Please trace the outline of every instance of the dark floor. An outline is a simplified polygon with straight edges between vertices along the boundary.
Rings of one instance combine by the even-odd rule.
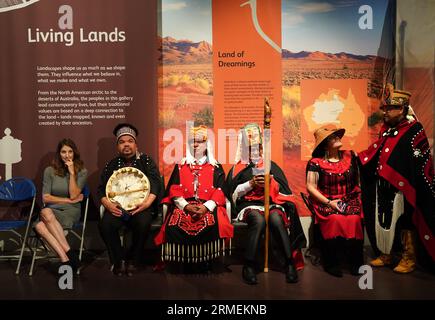
[[[0,300],[33,299],[74,299],[85,300],[89,299],[146,300],[260,300],[291,300],[296,299],[309,300],[338,299],[366,300],[381,299],[386,300],[395,299],[418,300],[435,299],[435,275],[419,270],[407,275],[400,275],[387,268],[373,270],[373,289],[361,290],[358,284],[359,278],[346,273],[343,278],[335,278],[325,273],[320,266],[314,266],[307,259],[305,269],[299,273],[300,281],[296,284],[285,284],[283,273],[275,271],[258,274],[259,285],[253,286],[245,285],[241,279],[241,264],[232,264],[226,269],[221,265],[216,267],[214,274],[184,274],[152,271],[152,265],[147,266],[131,278],[113,276],[109,270],[109,265],[105,253],[87,253],[86,263],[80,276],[73,280],[74,290],[59,290],[55,261],[38,261],[34,274],[31,278],[27,274],[29,265],[26,260],[19,276],[14,275],[16,262],[0,261]]]

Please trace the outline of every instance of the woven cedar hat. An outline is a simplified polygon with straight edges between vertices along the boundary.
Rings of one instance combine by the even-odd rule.
[[[387,84],[384,88],[382,98],[382,105],[389,105],[400,106],[409,105],[409,101],[411,96],[411,93],[407,91],[399,90],[395,89],[393,85],[391,84]]]
[[[339,128],[332,124],[328,124],[319,128],[314,132],[315,142],[314,151],[313,149],[312,155],[313,157],[317,157],[322,151],[323,147],[323,142],[325,142],[327,138],[333,134],[337,135],[341,139],[343,136],[345,132],[345,128]]]
[[[189,129],[187,141],[186,146],[186,156],[181,160],[180,164],[182,165],[186,164],[191,165],[195,163],[195,158],[191,151],[191,144],[195,141],[202,142],[206,142],[208,162],[213,166],[218,167],[219,165],[218,161],[214,158],[214,148],[211,142],[208,138],[208,129],[205,125],[200,125],[196,127],[191,126]]]
[[[197,127],[191,127],[189,131],[189,139],[195,139],[196,141],[200,141],[204,142],[207,141],[208,138],[207,127],[203,125],[201,125]]]

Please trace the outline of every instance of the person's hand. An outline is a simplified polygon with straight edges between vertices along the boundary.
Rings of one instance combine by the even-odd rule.
[[[112,202],[106,198],[102,198],[102,200],[101,201],[103,206],[113,215],[117,217],[118,217],[122,216],[122,212],[120,208],[118,207],[119,205]]]
[[[192,215],[197,213],[197,209],[198,207],[196,205],[188,204],[184,207],[184,211],[188,213],[192,214]]]
[[[76,203],[81,202],[84,198],[83,194],[78,195],[75,199],[71,199],[71,203],[73,204]]]
[[[191,204],[189,204],[185,206],[184,209],[185,212],[191,215],[191,216],[194,221],[199,219],[199,208],[201,208],[197,205]]]
[[[75,175],[74,167],[74,163],[71,159],[67,159],[65,162],[65,166],[66,166],[70,175]]]
[[[192,216],[193,221],[197,221],[198,220],[209,211],[208,210],[204,205],[197,205],[196,207],[196,211]]]
[[[136,207],[136,208],[129,212],[131,214],[129,215],[134,215],[149,208],[150,206],[150,205],[147,200],[144,200],[141,204]]]
[[[336,200],[331,200],[329,204],[329,206],[333,209],[338,212],[341,212],[339,208],[338,207],[338,203],[342,200],[340,199],[334,199]]]
[[[250,185],[254,188],[258,187],[260,188],[264,188],[264,175],[255,175],[250,181]]]
[[[201,204],[202,205],[197,205],[197,213],[201,215],[203,215],[207,213],[208,212],[208,208],[205,206]]]

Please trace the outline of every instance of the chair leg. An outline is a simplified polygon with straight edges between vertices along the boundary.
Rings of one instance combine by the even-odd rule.
[[[23,239],[22,247],[21,250],[20,255],[17,266],[15,273],[17,275],[19,275],[20,271],[20,269],[24,252],[26,245],[26,243],[30,250],[32,250],[28,242],[27,234],[27,230],[26,232],[25,239]]]
[[[32,276],[33,275],[33,271],[36,258],[36,248],[33,252],[31,266],[29,272],[29,276]]]
[[[82,259],[82,255],[84,247],[84,237],[82,233],[80,244],[79,253],[79,260],[81,263]],[[82,268],[78,268],[76,274],[79,275],[80,273],[80,269]]]
[[[79,260],[82,261],[82,254],[84,247],[84,238],[82,234],[80,245],[79,252]]]
[[[29,272],[29,276],[32,276],[35,264],[38,247],[39,242],[44,248],[47,254],[48,254],[49,250],[49,248],[47,247],[42,239],[38,237],[36,237],[35,240],[35,247],[33,250],[32,248],[30,244],[29,243],[29,248],[32,252],[32,259],[30,268]]]
[[[36,197],[37,196],[33,195],[33,199],[32,204],[29,215],[27,223],[26,230],[24,235],[22,247],[21,249],[20,256],[15,273],[17,275],[19,275],[21,264],[26,243],[31,251],[31,248],[28,242],[29,240],[29,232],[30,230],[33,213],[34,208],[35,204]]]

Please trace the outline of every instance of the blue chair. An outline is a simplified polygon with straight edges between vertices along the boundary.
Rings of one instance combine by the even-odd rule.
[[[0,185],[0,200],[11,202],[31,201],[31,209],[27,212],[21,213],[21,216],[19,220],[7,220],[0,221],[0,232],[11,232],[20,237],[22,245],[19,256],[15,255],[9,255],[0,256],[1,259],[18,259],[18,263],[15,274],[19,274],[24,251],[26,246],[32,251],[32,249],[28,241],[29,231],[33,215],[36,196],[36,189],[32,180],[22,177],[16,177],[18,178],[13,178],[6,181]],[[16,230],[26,226],[24,237]]]
[[[90,191],[87,185],[82,189],[83,198],[82,202],[83,216],[83,221],[79,221],[73,225],[71,229],[64,229],[65,237],[70,233],[80,241],[79,256],[79,260],[82,261],[82,255],[84,247],[84,242],[88,211]],[[35,261],[37,259],[36,252],[36,247],[33,251],[33,255],[30,270],[28,275],[32,277]],[[45,245],[41,238],[37,235],[38,242],[39,240],[48,252],[48,248]],[[78,269],[76,274],[80,274],[80,269]],[[75,231],[79,228],[79,232]],[[84,210],[83,208],[84,204]],[[45,257],[40,257],[43,258]]]

